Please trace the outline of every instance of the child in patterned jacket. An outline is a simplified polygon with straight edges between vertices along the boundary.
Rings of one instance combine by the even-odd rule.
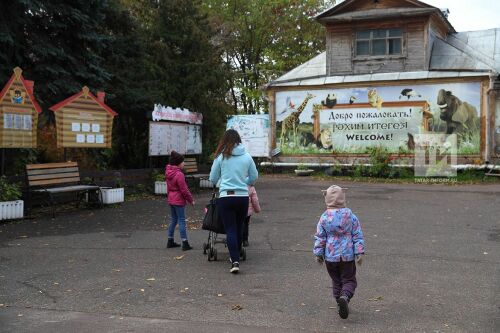
[[[338,186],[332,184],[324,193],[327,209],[321,216],[317,226],[313,251],[316,257],[317,262],[321,264],[325,261],[327,270],[332,280],[333,288],[333,295],[337,303],[338,313],[342,319],[347,319],[349,312],[348,303],[353,296],[357,285],[356,276],[356,264],[361,265],[364,252],[365,251],[363,235],[359,221],[355,214],[348,208],[346,207],[344,190]]]

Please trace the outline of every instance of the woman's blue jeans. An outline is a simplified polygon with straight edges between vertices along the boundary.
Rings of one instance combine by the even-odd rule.
[[[187,236],[185,218],[185,206],[182,206],[170,205],[171,211],[171,222],[168,229],[168,238],[173,240],[174,236],[174,232],[177,224],[179,225],[180,236],[182,240],[187,240]]]

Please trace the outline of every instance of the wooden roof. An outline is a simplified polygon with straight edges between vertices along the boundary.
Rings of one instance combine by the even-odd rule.
[[[84,86],[81,91],[74,95],[64,100],[49,108],[51,110],[55,112],[59,111],[59,110],[68,105],[83,95],[83,96],[87,96],[89,97],[96,103],[113,116],[117,116],[118,114],[103,102],[99,100],[96,96],[92,94],[87,86]]]
[[[454,28],[440,9],[417,0],[346,0],[315,16],[316,20],[323,24],[338,21],[345,21],[350,22],[356,20],[371,20],[379,18],[386,19],[396,15],[403,16],[416,16],[425,14],[429,15],[433,14],[437,15],[444,25],[446,25],[449,32],[455,32]]]
[[[2,101],[5,95],[9,90],[11,86],[15,80],[19,80],[22,84],[32,103],[37,113],[41,113],[42,111],[41,107],[40,106],[36,100],[32,91],[32,86],[31,89],[22,75],[22,69],[18,67],[16,67],[13,74],[7,83],[3,88],[0,93],[0,102]]]

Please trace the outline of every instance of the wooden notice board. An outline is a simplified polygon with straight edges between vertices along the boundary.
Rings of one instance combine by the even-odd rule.
[[[22,75],[22,70],[18,67],[16,67],[12,76],[0,93],[0,148],[36,148],[37,144],[37,133],[38,115],[42,110],[34,98],[33,91],[34,82],[24,79]]]
[[[57,144],[58,148],[111,148],[112,142],[112,132],[113,120],[117,113],[104,103],[104,92],[98,92],[96,97],[90,92],[88,87],[83,87],[82,91],[51,107],[50,110],[54,111],[56,117],[57,139]]]

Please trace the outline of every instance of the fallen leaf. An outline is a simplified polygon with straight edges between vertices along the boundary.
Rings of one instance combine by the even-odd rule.
[[[180,255],[182,256],[177,256],[173,258],[176,260],[181,260],[186,256],[184,255]]]
[[[232,310],[234,310],[238,311],[243,309],[243,307],[241,305],[237,304],[232,306]]]
[[[379,297],[375,297],[367,300],[371,301],[379,301],[383,300],[383,297],[381,296],[377,296]]]
[[[155,281],[155,278],[148,278],[147,281]]]

